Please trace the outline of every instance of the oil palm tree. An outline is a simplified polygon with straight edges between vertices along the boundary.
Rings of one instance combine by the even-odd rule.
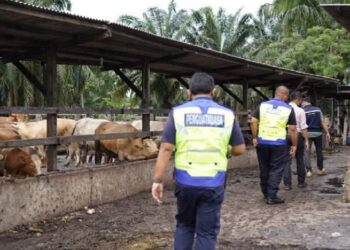
[[[181,10],[177,11],[175,1],[171,0],[168,6],[167,10],[162,9],[157,7],[150,8],[144,13],[142,19],[132,16],[128,15],[124,15],[119,18],[118,21],[128,26],[139,29],[161,36],[178,40],[183,40],[183,36],[191,20],[186,10]]]
[[[269,12],[273,15],[280,18],[283,27],[283,31],[288,35],[295,32],[305,37],[307,29],[316,26],[331,27],[336,25],[333,19],[324,11],[320,5],[320,3],[350,3],[350,0],[320,0],[322,1],[314,0],[275,0],[270,4],[264,5],[265,11]]]
[[[69,0],[19,0],[22,2],[39,6],[51,8],[57,10],[71,10],[71,1]]]
[[[148,9],[143,15],[142,19],[132,16],[126,15],[119,17],[119,22],[128,26],[139,29],[161,36],[178,40],[184,40],[187,29],[191,22],[191,18],[185,10],[181,10],[177,11],[175,1],[171,0],[166,10],[156,7]],[[151,106],[161,108],[169,108],[181,97],[182,89],[176,81],[167,78],[161,74],[151,74]],[[127,71],[127,75],[132,79],[135,84],[139,87],[141,86],[140,76],[139,72],[133,71]],[[130,98],[134,98],[136,97],[132,92]]]
[[[252,16],[249,14],[242,15],[240,10],[233,14],[227,15],[221,7],[215,15],[211,7],[206,7],[192,12],[191,16],[193,21],[190,27],[186,31],[186,41],[197,45],[235,55],[242,55],[243,52],[249,38],[252,34],[254,26],[252,24]]]
[[[233,14],[226,14],[224,10],[221,7],[215,15],[211,7],[206,7],[195,11],[193,11],[191,16],[193,20],[185,35],[186,41],[198,45],[215,50],[239,56],[243,55],[248,47],[249,41],[253,34],[254,30],[253,17],[249,14],[242,14],[240,9]],[[239,107],[235,101],[220,88],[217,88],[217,92],[218,100],[226,105],[233,107],[236,109]],[[227,87],[239,96],[242,96],[242,89],[238,86],[227,85]]]

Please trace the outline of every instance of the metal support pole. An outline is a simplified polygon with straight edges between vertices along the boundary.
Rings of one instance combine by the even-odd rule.
[[[57,107],[57,73],[56,56],[56,52],[54,48],[50,47],[47,51],[46,75],[47,87],[47,91],[46,95],[48,107]],[[47,151],[48,167],[47,165],[48,171],[53,171],[57,169],[57,145],[49,145]],[[47,137],[56,136],[57,132],[57,114],[47,114]]]
[[[142,103],[141,105],[143,109],[149,109],[150,103],[150,85],[149,81],[150,71],[150,65],[146,62],[144,62],[142,69]],[[148,112],[149,113],[142,114],[142,130],[145,131],[150,131],[150,113]]]

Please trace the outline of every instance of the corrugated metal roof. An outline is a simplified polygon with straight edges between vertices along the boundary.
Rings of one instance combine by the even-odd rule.
[[[106,20],[97,19],[84,16],[83,16],[66,11],[55,9],[47,7],[39,6],[24,2],[22,2],[14,0],[1,0],[9,3],[7,4],[11,4],[14,6],[18,6],[22,8],[27,8],[27,9],[44,11],[52,14],[64,16],[71,17],[78,19],[83,19],[86,21],[98,22],[100,23],[107,24],[110,22]]]
[[[218,83],[242,83],[247,81],[251,87],[262,86],[271,86],[275,84],[284,84],[294,87],[303,81],[305,85],[338,85],[338,80],[256,62],[232,55],[190,44],[158,36],[153,34],[116,23],[84,17],[65,12],[39,7],[10,0],[2,0],[0,4],[0,57],[7,61],[22,60],[45,60],[45,50],[49,44],[56,46],[58,63],[67,64],[76,64],[99,65],[108,68],[140,68],[142,63],[146,61],[151,64],[151,71],[163,73],[171,77],[186,77],[199,70],[206,71],[212,74]]]
[[[343,26],[350,32],[350,4],[322,4],[321,7],[322,7],[339,23]]]

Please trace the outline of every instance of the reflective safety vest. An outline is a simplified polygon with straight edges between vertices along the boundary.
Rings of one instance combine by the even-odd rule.
[[[322,113],[320,108],[310,105],[308,105],[304,107],[304,108],[306,116],[306,122],[308,126],[308,131],[311,132],[322,132]]]
[[[258,139],[258,144],[277,145],[286,145],[287,141],[286,140],[287,130],[286,130],[289,117],[292,111],[292,107],[288,104],[278,99],[273,99],[266,102],[261,103],[259,112],[260,112],[259,122]]]
[[[184,104],[173,109],[173,116],[175,125],[176,133],[175,172],[177,182],[184,185],[208,187],[217,187],[224,184],[225,177],[225,173],[227,169],[227,148],[231,137],[234,120],[234,115],[231,110],[216,103],[209,98],[198,98],[193,101]]]

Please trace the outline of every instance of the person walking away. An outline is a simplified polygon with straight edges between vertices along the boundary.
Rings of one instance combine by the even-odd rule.
[[[317,159],[317,170],[318,168],[317,175],[325,175],[325,170],[323,164],[322,140],[323,135],[322,130],[326,131],[326,136],[328,141],[330,140],[330,136],[329,132],[327,128],[323,122],[323,116],[322,112],[320,108],[311,104],[309,98],[305,98],[303,104],[304,109],[306,116],[306,122],[308,126],[308,130],[309,146],[310,144],[309,150],[306,151],[305,156],[305,165],[307,172],[307,176],[310,177],[312,176],[311,157],[311,153],[312,143],[314,143],[316,151]]]
[[[191,101],[173,108],[168,117],[167,123],[162,136],[162,142],[156,163],[152,191],[153,198],[160,204],[163,196],[163,188],[162,179],[165,169],[169,164],[172,153],[175,147],[175,195],[177,199],[176,231],[174,244],[176,250],[192,249],[193,245],[195,250],[214,250],[220,227],[220,215],[221,207],[224,197],[224,186],[226,177],[228,144],[232,146],[231,155],[242,155],[245,151],[245,146],[241,130],[232,110],[222,106],[212,100],[214,93],[214,79],[206,73],[198,72],[192,76],[189,88],[189,93]]]
[[[252,120],[251,127],[253,139],[253,144],[256,148],[260,171],[260,182],[261,190],[266,200],[266,203],[270,205],[284,203],[284,200],[277,195],[285,167],[289,161],[289,153],[293,158],[296,152],[297,142],[296,121],[293,108],[287,102],[289,94],[289,89],[284,86],[279,86],[275,92],[275,98],[265,102],[261,103],[252,115]],[[287,139],[287,127],[290,135],[292,144],[288,152]]]
[[[306,118],[305,112],[300,106],[303,100],[302,94],[297,91],[291,94],[290,97],[291,102],[289,104],[293,109],[295,114],[296,120],[297,138],[296,161],[298,181],[298,188],[305,188],[307,185],[305,181],[305,177],[306,173],[304,163],[304,150],[308,148],[308,140]],[[283,179],[286,190],[291,190],[292,184],[292,177],[291,170],[292,158],[288,158],[290,159],[288,165],[287,163],[284,172],[284,177]],[[292,145],[290,139],[288,139],[288,145]]]

